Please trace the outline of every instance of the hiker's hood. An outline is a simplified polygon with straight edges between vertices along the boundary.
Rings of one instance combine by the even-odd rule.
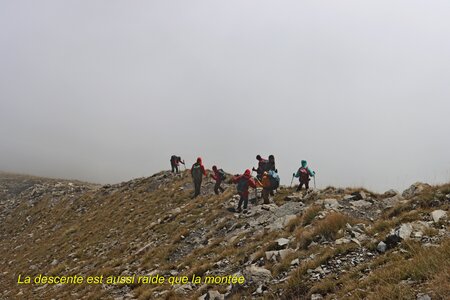
[[[197,163],[201,164],[202,162],[202,158],[200,157],[197,158]]]
[[[302,160],[301,163],[302,167],[306,167],[307,165],[307,161],[306,160]]]
[[[251,176],[251,172],[249,169],[245,170],[244,175],[244,176],[249,177]]]

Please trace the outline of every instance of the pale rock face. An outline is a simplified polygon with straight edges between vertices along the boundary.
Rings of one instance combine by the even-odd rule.
[[[405,239],[409,239],[413,230],[413,228],[411,224],[410,223],[407,223],[403,224],[398,228],[392,231],[391,230],[391,234],[395,234],[396,235],[402,239],[405,240]]]
[[[440,221],[439,220],[446,217],[447,216],[447,212],[443,210],[436,210],[431,213],[431,217],[432,217],[434,222],[436,223]]]
[[[339,202],[335,199],[325,199],[324,201],[323,199],[323,204],[326,209],[338,209],[340,206]]]
[[[270,281],[272,279],[272,275],[270,271],[268,269],[254,265],[250,265],[244,269],[244,275],[246,279],[255,283],[262,283]]]
[[[387,245],[382,241],[377,245],[377,251],[381,252],[379,253],[384,253],[387,249]]]
[[[360,207],[367,207],[372,205],[372,203],[365,200],[358,200],[353,202],[352,201],[351,205],[359,208]]]

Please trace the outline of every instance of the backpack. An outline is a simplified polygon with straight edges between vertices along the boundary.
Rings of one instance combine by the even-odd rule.
[[[192,176],[196,178],[200,178],[202,177],[202,173],[201,164],[197,163],[195,163],[192,167]]]
[[[278,188],[280,184],[280,178],[278,174],[275,171],[271,170],[268,173],[271,184],[271,188],[274,190]]]
[[[304,182],[309,181],[309,170],[306,166],[306,168],[302,167],[298,170],[300,176],[298,177],[300,177],[300,181]]]
[[[226,175],[223,169],[220,169],[218,170],[219,176],[222,181],[226,179]]]
[[[176,164],[176,162],[178,159],[179,158],[175,155],[172,155],[170,161],[172,164]]]
[[[243,177],[241,177],[238,182],[237,185],[237,191],[240,192],[244,192],[248,190],[248,179],[247,179]]]

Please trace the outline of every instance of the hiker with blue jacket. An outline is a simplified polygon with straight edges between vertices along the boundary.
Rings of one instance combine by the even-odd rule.
[[[214,191],[217,196],[219,194],[219,190],[222,194],[224,192],[224,188],[222,187],[221,186],[222,180],[223,182],[226,178],[225,171],[224,173],[223,169],[218,169],[217,166],[213,165],[212,169],[214,173],[210,175],[216,182],[214,187]]]
[[[301,166],[296,173],[293,174],[294,177],[299,178],[299,186],[297,187],[297,191],[300,191],[302,188],[304,184],[306,189],[308,191],[309,187],[310,176],[313,177],[315,176],[315,172],[309,169],[307,165],[307,161],[306,160],[302,160],[301,162]]]

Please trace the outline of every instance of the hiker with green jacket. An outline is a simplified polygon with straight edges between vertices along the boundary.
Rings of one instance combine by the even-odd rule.
[[[191,198],[194,198],[200,195],[201,184],[202,182],[203,176],[207,176],[206,171],[202,163],[202,161],[201,157],[198,157],[196,163],[194,163],[191,169],[191,175],[193,179],[194,187],[195,191],[193,197]]]
[[[307,165],[307,161],[306,160],[302,160],[301,162],[301,166],[296,173],[293,174],[294,177],[299,178],[299,186],[297,187],[297,191],[300,191],[302,188],[304,184],[306,189],[308,191],[309,187],[310,176],[313,177],[315,176],[315,172],[310,170]]]

